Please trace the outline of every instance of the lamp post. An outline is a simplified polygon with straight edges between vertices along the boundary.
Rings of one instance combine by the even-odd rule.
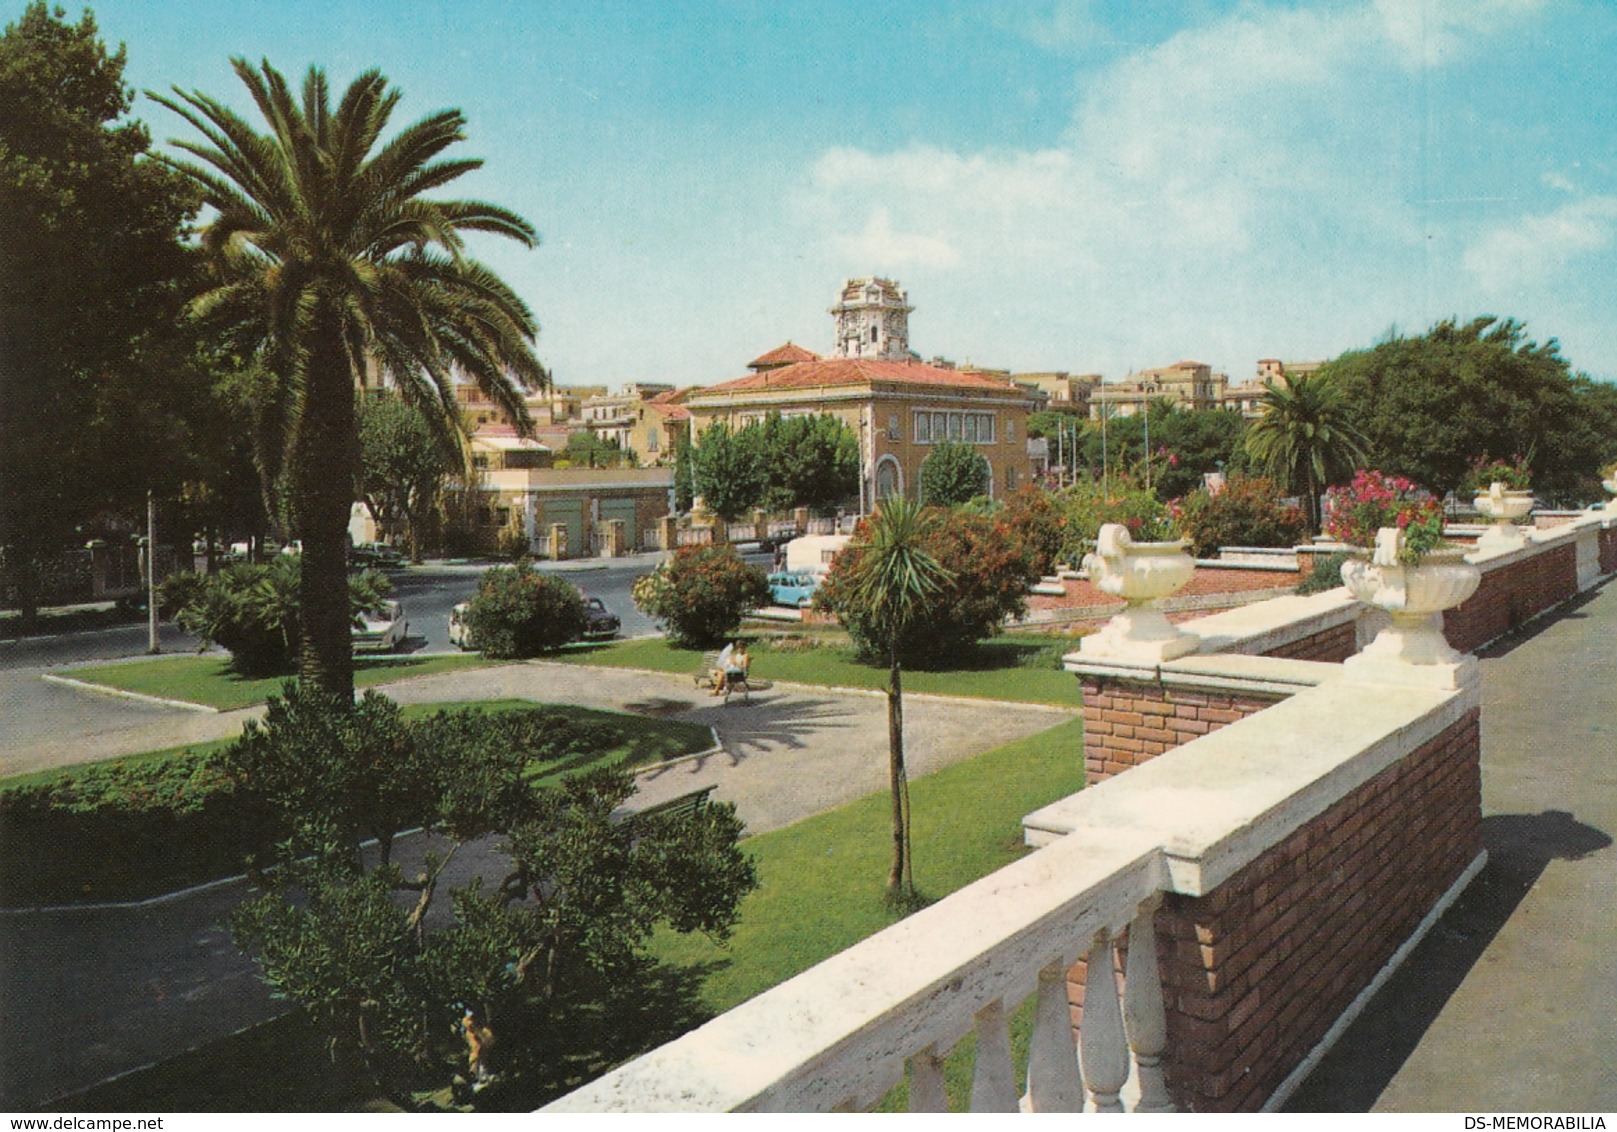
[[[149,654],[156,654],[160,652],[158,632],[158,605],[156,589],[155,564],[156,541],[155,536],[155,501],[154,492],[148,490],[146,567],[147,579]]]

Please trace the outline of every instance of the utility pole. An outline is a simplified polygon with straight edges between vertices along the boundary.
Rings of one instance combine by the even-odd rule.
[[[158,602],[156,589],[155,562],[156,543],[155,534],[155,501],[154,492],[148,490],[146,567],[147,575],[149,654],[156,654],[160,652],[158,632]]]

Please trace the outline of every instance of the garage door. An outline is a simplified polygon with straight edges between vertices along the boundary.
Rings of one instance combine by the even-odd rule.
[[[603,524],[613,520],[620,520],[624,523],[625,547],[631,551],[639,547],[639,532],[636,525],[636,507],[634,499],[602,499],[600,505],[600,519]]]

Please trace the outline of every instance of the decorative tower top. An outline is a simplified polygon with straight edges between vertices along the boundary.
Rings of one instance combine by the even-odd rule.
[[[909,354],[907,316],[914,308],[907,303],[907,294],[892,280],[874,277],[845,280],[838,301],[830,310],[836,322],[834,357],[859,357],[898,361],[908,360]]]

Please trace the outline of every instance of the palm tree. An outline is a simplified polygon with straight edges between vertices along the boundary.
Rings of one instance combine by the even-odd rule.
[[[929,601],[953,577],[924,546],[936,523],[934,514],[898,495],[884,499],[878,512],[869,520],[863,540],[858,544],[849,579],[848,604],[859,610],[868,628],[868,637],[886,652],[889,665],[887,694],[890,780],[894,853],[886,890],[891,898],[915,894],[909,836],[909,804],[904,752],[900,653],[906,631],[928,612]]]
[[[534,246],[536,233],[520,216],[484,202],[430,199],[427,194],[481,165],[480,161],[439,156],[464,136],[464,117],[454,109],[435,113],[381,140],[400,95],[376,70],[357,77],[333,109],[324,72],[310,68],[299,101],[267,60],[257,69],[238,57],[231,62],[269,128],[262,134],[220,102],[199,92],[149,96],[184,119],[206,140],[171,143],[201,162],[165,159],[191,181],[213,213],[200,234],[214,277],[191,305],[193,315],[219,330],[222,344],[262,367],[272,378],[272,394],[259,419],[288,474],[291,520],[303,545],[300,675],[346,703],[352,701],[353,677],[346,571],[346,529],[359,465],[355,402],[369,375],[389,378],[404,398],[422,409],[446,451],[460,452],[460,434],[452,374],[465,375],[527,431],[532,428],[520,392],[548,381],[531,348],[538,328],[529,309],[495,273],[464,254],[463,233],[488,232]]]
[[[1320,375],[1282,376],[1281,383],[1265,382],[1266,392],[1262,402],[1262,415],[1250,425],[1245,441],[1248,454],[1272,478],[1305,496],[1307,517],[1313,532],[1320,529],[1319,492],[1332,482],[1346,479],[1355,466],[1363,464],[1368,443],[1350,420],[1338,386]]]

